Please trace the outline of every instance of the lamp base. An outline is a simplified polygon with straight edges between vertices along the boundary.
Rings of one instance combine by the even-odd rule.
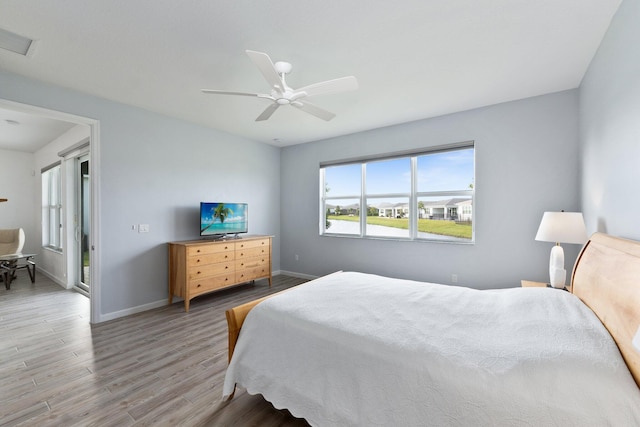
[[[566,271],[564,268],[564,252],[561,246],[558,244],[552,248],[550,256],[550,264],[549,269],[550,279],[550,283],[552,287],[560,289],[565,287],[566,277]]]
[[[553,288],[562,289],[565,287],[566,277],[566,269],[550,269],[550,284]]]

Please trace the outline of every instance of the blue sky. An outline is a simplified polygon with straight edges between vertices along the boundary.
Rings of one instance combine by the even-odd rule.
[[[474,179],[474,161],[473,148],[442,152],[418,157],[418,192],[457,190],[467,190]],[[368,195],[395,193],[410,193],[410,158],[400,158],[396,159],[367,163],[367,191]],[[357,196],[360,192],[361,168],[359,164],[329,167],[325,171],[325,182],[330,190],[327,194],[328,197],[345,196]]]

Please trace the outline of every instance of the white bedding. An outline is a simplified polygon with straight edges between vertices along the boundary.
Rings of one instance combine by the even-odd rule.
[[[542,288],[530,288],[483,291],[347,272],[330,275],[310,282],[258,304],[247,316],[225,378],[224,396],[231,395],[236,383],[252,394],[261,394],[277,408],[286,408],[295,416],[305,418],[311,425],[326,426],[524,425],[537,426],[640,425],[640,393],[611,337],[594,314],[579,299],[567,292]]]

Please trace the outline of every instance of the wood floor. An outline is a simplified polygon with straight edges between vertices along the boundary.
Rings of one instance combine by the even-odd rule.
[[[227,331],[224,311],[231,307],[301,283],[306,280],[277,275],[270,290],[266,280],[199,297],[191,301],[190,313],[185,313],[181,303],[91,326],[89,322],[89,300],[76,292],[65,290],[42,275],[38,276],[35,284],[31,284],[26,273],[20,272],[8,291],[0,283],[0,426],[307,426],[306,422],[274,408],[260,396],[250,396],[240,388],[231,402],[221,402],[222,385],[227,364]]]

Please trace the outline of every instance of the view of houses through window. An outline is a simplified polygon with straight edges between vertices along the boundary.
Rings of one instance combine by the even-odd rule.
[[[396,154],[385,157],[320,165],[321,191],[321,234],[357,237],[369,237],[432,240],[456,242],[472,242],[474,233],[473,220],[474,176],[474,143],[466,143],[455,146],[401,155]],[[361,211],[360,206],[367,206]]]

